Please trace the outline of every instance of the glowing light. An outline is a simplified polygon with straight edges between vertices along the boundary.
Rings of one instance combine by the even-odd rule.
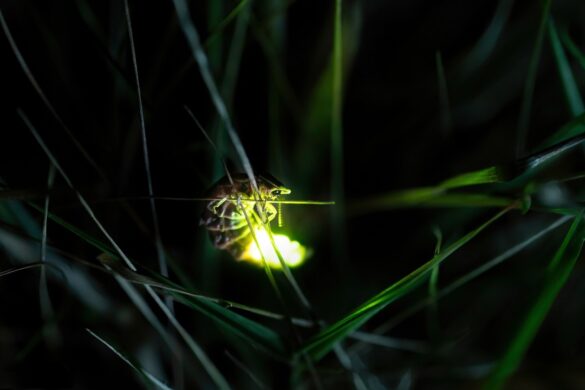
[[[276,269],[281,269],[282,267],[277,254],[274,248],[268,232],[263,228],[259,227],[254,230],[260,249],[253,239],[242,255],[241,259],[263,266],[262,254],[270,267]],[[286,235],[272,233],[275,245],[287,266],[292,267],[296,267],[302,264],[307,257],[308,253],[307,249],[297,241],[293,241]]]

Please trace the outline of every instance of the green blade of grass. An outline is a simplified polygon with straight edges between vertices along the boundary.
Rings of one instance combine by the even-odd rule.
[[[571,38],[566,29],[561,31],[561,39],[564,45],[577,61],[584,71],[585,69],[585,54],[575,43]]]
[[[18,272],[30,269],[32,269],[46,266],[47,265],[42,263],[38,262],[40,263],[31,263],[23,266],[17,267],[15,267],[8,269],[0,271],[0,277],[2,277]]]
[[[101,223],[90,206],[87,201],[75,187],[73,183],[23,111],[19,109],[18,113],[21,118],[49,159],[74,193],[82,206],[92,221],[106,238],[114,249],[117,255],[124,260],[129,269],[136,271],[137,268]],[[193,354],[199,361],[215,384],[222,389],[227,389],[231,387],[214,364],[208,357],[203,350],[180,324],[173,314],[150,286],[145,286],[146,291],[155,302],[161,310],[167,317],[172,325],[183,339]],[[171,350],[175,350],[171,337],[146,303],[141,302],[141,295],[125,280],[119,277],[115,276],[116,281],[120,284],[136,306],[163,337],[167,343]]]
[[[155,377],[147,371],[142,368],[137,364],[132,362],[126,355],[121,352],[110,343],[89,329],[85,329],[88,333],[102,343],[123,361],[127,364],[144,380],[154,385],[158,388],[164,390],[172,390],[171,388]]]
[[[229,116],[227,108],[218,90],[217,86],[211,73],[207,57],[201,45],[198,33],[191,19],[187,2],[184,0],[173,0],[176,12],[180,26],[184,34],[193,56],[198,64],[201,75],[210,95],[212,101],[225,127],[240,160],[244,170],[250,181],[255,192],[259,192],[252,166],[246,152]]]
[[[255,313],[260,311],[247,306],[224,300],[211,298],[181,287],[160,275],[155,279],[127,269],[116,259],[108,255],[101,255],[100,261],[122,277],[131,282],[149,286],[164,290],[177,301],[200,312],[221,327],[245,340],[273,354],[284,356],[285,348],[280,336],[272,330],[258,323],[227,309],[222,306],[235,307]]]
[[[405,277],[394,283],[378,294],[371,298],[340,320],[331,325],[311,339],[304,347],[302,351],[309,353],[314,359],[320,359],[332,349],[335,344],[341,341],[354,331],[360,327],[375,315],[390,304],[408,293],[422,282],[434,268],[464,245],[475,237],[482,231],[505,214],[511,208],[507,208],[500,212],[483,224],[470,232],[452,244],[448,246],[441,252],[430,260]]]
[[[52,303],[50,297],[47,282],[46,270],[43,266],[41,269],[39,281],[39,300],[42,316],[46,324],[45,330],[45,336],[48,342],[53,346],[57,346],[61,341],[61,335],[56,325],[53,321],[55,315]],[[48,223],[48,215],[50,203],[50,195],[49,193],[53,185],[56,171],[54,165],[50,164],[47,182],[47,188],[48,192],[45,198],[42,225],[41,248],[41,252],[40,259],[42,263],[47,263],[47,245]]]
[[[483,194],[473,193],[449,193],[440,187],[424,187],[393,192],[388,194],[364,200],[357,201],[350,205],[349,209],[352,214],[360,214],[384,210],[413,207],[504,207],[514,203],[512,199]]]
[[[439,187],[446,189],[450,189],[463,187],[477,185],[496,183],[502,181],[502,175],[497,167],[493,166],[487,168],[471,172],[469,172],[458,175],[446,180],[439,184]]]
[[[552,135],[545,141],[541,144],[540,148],[548,148],[574,137],[579,136],[585,134],[585,114],[581,114],[562,127]]]
[[[238,4],[229,12],[227,16],[220,21],[216,26],[212,27],[210,32],[207,38],[202,45],[207,48],[211,48],[216,42],[216,40],[220,39],[225,29],[241,12],[250,0],[240,0]],[[217,20],[221,17],[221,8],[218,4],[222,2],[210,2],[210,12],[209,21],[212,23]]]
[[[507,380],[516,370],[520,364],[528,348],[536,335],[561,289],[565,284],[570,276],[576,262],[579,258],[585,237],[585,230],[582,212],[575,219],[558,250],[549,265],[547,279],[540,293],[511,342],[504,355],[491,374],[485,386],[486,389],[498,389],[503,387]]]
[[[387,194],[364,200],[356,201],[350,206],[350,210],[354,213],[372,212],[377,210],[410,207],[504,207],[512,203],[513,200],[491,195],[478,193],[461,193],[447,192],[450,190],[465,187],[503,182],[503,174],[498,167],[493,166],[487,168],[454,176],[433,187],[422,187],[392,192]]]
[[[585,110],[582,98],[580,94],[570,65],[567,59],[562,45],[553,19],[549,19],[548,27],[549,37],[553,51],[559,74],[561,79],[564,92],[571,114],[574,117],[582,114]]]
[[[332,209],[331,216],[332,237],[335,237],[332,241],[333,256],[338,260],[337,262],[347,261],[347,248],[342,243],[347,242],[346,237],[345,217],[344,212],[344,185],[343,180],[344,170],[342,108],[343,110],[343,55],[342,0],[334,0],[333,46],[331,58],[331,72],[332,76],[331,89],[331,139],[330,143],[331,147],[331,195],[338,205]]]
[[[159,264],[159,268],[164,276],[168,276],[168,266],[166,258],[165,251],[162,241],[155,200],[150,164],[149,151],[146,130],[146,124],[142,96],[142,89],[140,83],[135,45],[134,41],[130,10],[128,0],[124,0],[124,6],[129,38],[133,68],[135,77],[139,114],[144,166],[147,182],[148,196],[151,198],[149,202],[151,211],[155,242],[157,256]]]
[[[547,25],[547,21],[549,17],[552,0],[545,0],[542,9],[542,13],[534,47],[531,56],[525,82],[522,100],[522,104],[517,133],[517,148],[516,155],[519,157],[525,154],[527,133],[529,127],[530,117],[537,73]]]
[[[265,311],[221,299],[211,298],[181,287],[158,275],[158,280],[154,280],[122,266],[114,261],[106,261],[105,263],[114,272],[127,281],[157,288],[170,292],[175,299],[189,306],[196,308],[213,321],[222,325],[223,327],[233,329],[234,333],[263,346],[272,352],[282,354],[284,350],[282,342],[276,334],[271,330],[258,323],[231,311],[223,306],[237,308],[264,316]],[[107,259],[114,259],[115,251],[102,241],[88,234],[54,214],[49,213],[48,217],[56,223],[68,230],[99,250],[108,255]],[[103,256],[99,259],[104,262]]]
[[[528,238],[511,247],[503,253],[495,257],[456,280],[438,292],[437,299],[440,300],[484,274],[517,254],[559,227],[574,217],[574,215],[569,216],[565,216],[552,223],[544,229],[531,234]],[[376,335],[386,333],[403,321],[421,310],[433,302],[428,298],[425,299],[415,304],[410,306],[405,310],[396,315],[393,319],[380,326],[374,331]],[[354,350],[362,347],[364,344],[353,346]]]

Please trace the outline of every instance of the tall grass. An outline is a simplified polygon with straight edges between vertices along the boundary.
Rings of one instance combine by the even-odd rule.
[[[0,366],[0,387],[141,387],[169,389],[212,388],[500,388],[524,383],[555,384],[580,375],[573,367],[583,356],[581,325],[585,325],[585,308],[581,299],[583,229],[584,71],[583,27],[572,15],[585,10],[580,2],[525,4],[502,1],[481,10],[445,4],[405,5],[402,10],[384,2],[245,0],[148,4],[131,0],[103,3],[44,4],[29,1],[0,7],[8,97],[0,176],[0,297],[5,313],[0,324]],[[261,208],[249,212],[237,201],[252,240],[258,242],[254,228],[267,230],[282,269],[270,269],[262,249],[262,268],[238,261],[211,245],[198,222],[214,180],[237,172],[245,172],[258,199],[257,175],[270,172],[292,189],[280,225],[268,224]],[[311,257],[300,268],[289,268],[272,234],[286,234],[308,247]]]

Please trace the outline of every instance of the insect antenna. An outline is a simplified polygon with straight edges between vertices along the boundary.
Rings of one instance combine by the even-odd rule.
[[[283,226],[283,222],[282,207],[282,203],[278,203],[278,226],[281,227]]]

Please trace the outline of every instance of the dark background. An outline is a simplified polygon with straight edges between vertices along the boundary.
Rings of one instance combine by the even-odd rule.
[[[514,161],[526,154],[572,118],[546,34],[540,56],[525,149],[517,152],[517,132],[526,78],[543,8],[540,1],[344,1],[343,203],[331,193],[330,99],[318,95],[330,62],[333,2],[299,0],[290,2],[251,1],[251,14],[232,97],[227,99],[230,114],[255,170],[270,172],[292,189],[291,199],[338,200],[338,207],[285,206],[285,231],[314,250],[312,258],[294,273],[319,316],[332,322],[432,257],[435,244],[432,228],[440,227],[446,242],[452,242],[495,213],[496,209],[402,209],[353,214],[351,206],[365,203],[367,198],[406,188],[434,185],[456,174]],[[41,205],[50,165],[45,155],[16,113],[22,109],[82,194],[88,198],[98,217],[123,249],[144,268],[158,269],[148,202],[116,198],[147,196],[134,75],[122,1],[3,1],[0,6],[11,33],[32,74],[67,127],[105,173],[101,178],[84,158],[27,79],[4,34],[0,41],[2,91],[0,161],[3,188],[22,191],[32,204]],[[82,267],[104,295],[104,310],[80,298],[84,291],[74,291],[57,277],[50,279],[49,288],[62,338],[58,345],[48,345],[41,335],[43,321],[38,304],[38,271],[27,271],[0,278],[0,386],[54,386],[100,388],[105,386],[138,384],[130,368],[84,331],[87,326],[135,356],[149,356],[160,348],[153,332],[110,276],[73,262],[74,267]],[[188,105],[237,170],[239,163],[220,123],[169,1],[130,2],[155,195],[198,198],[221,176],[217,155],[182,107]],[[394,386],[409,369],[418,388],[471,387],[481,376],[481,369],[500,357],[539,287],[535,281],[562,240],[563,229],[445,299],[439,306],[440,338],[433,341],[448,347],[446,353],[429,356],[374,347],[359,356],[386,386]],[[282,310],[261,268],[234,262],[227,254],[214,251],[198,222],[203,205],[199,202],[157,202],[164,246],[181,271],[174,270],[170,278],[186,277],[201,293],[276,311]],[[579,265],[535,342],[516,381],[521,384],[583,386],[583,275]],[[551,223],[556,217],[540,212],[513,212],[457,253],[441,270],[441,282],[452,281]],[[244,352],[203,317],[178,306],[177,314],[228,378],[245,387],[251,383],[224,354],[225,349],[237,354],[268,383],[282,386],[288,375],[287,367],[264,358],[250,364]],[[191,15],[203,42],[214,39],[207,47],[215,78],[221,86],[229,64],[227,60],[236,20],[217,33],[216,27],[237,3],[221,1],[221,17],[213,19],[211,2],[190,1]],[[51,211],[96,237],[102,237],[59,175],[52,190]],[[551,13],[559,30],[566,31],[583,50],[585,3],[567,0],[554,2]],[[51,246],[93,264],[99,252],[55,223],[49,223],[48,236]],[[429,341],[426,313],[421,312],[396,327],[388,336]],[[420,288],[407,300],[395,303],[363,328],[370,331],[425,295],[426,289]],[[351,383],[331,356],[323,361],[323,370],[332,370],[331,386]],[[441,107],[437,63],[440,54],[449,98],[448,111]],[[5,239],[0,260],[2,270],[18,264]],[[555,168],[559,172],[573,172],[584,165],[581,154]],[[26,235],[19,223],[3,221],[3,231]],[[573,68],[577,83],[583,91],[585,72],[575,61]],[[344,215],[345,235],[340,234],[331,215]],[[187,387],[204,378],[198,367],[187,379]],[[28,204],[24,207],[38,225],[43,216]],[[302,313],[291,293],[286,298],[293,312]],[[152,365],[169,371],[168,355]],[[24,253],[38,261],[34,240]],[[490,35],[500,25],[500,35]]]

